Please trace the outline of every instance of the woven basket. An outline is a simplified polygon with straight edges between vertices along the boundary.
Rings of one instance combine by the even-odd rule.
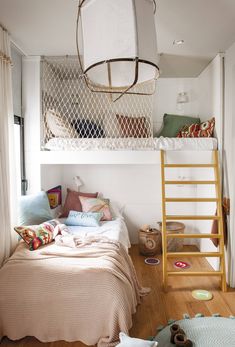
[[[139,248],[140,254],[147,256],[153,256],[157,254],[161,254],[161,233],[159,230],[155,229],[151,229],[151,231],[147,232],[143,230],[140,229],[139,232]]]
[[[181,251],[183,247],[184,239],[182,238],[168,238],[167,241],[167,251],[170,252],[176,252]],[[168,234],[179,234],[184,233],[185,227],[186,226],[182,223],[173,221],[171,222],[166,222],[167,235]],[[160,231],[162,231],[162,222],[158,222]]]

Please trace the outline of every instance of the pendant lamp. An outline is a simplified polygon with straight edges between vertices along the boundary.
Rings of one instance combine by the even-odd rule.
[[[79,0],[76,33],[77,50],[79,61],[87,86],[93,91],[115,94],[119,94],[119,98],[125,94],[136,94],[149,95],[154,93],[155,87],[155,83],[152,91],[147,93],[140,93],[133,91],[133,87],[148,82],[156,80],[159,76],[157,45],[156,30],[155,25],[154,14],[156,7],[155,0]],[[83,61],[81,59],[78,40],[82,37],[83,51]]]

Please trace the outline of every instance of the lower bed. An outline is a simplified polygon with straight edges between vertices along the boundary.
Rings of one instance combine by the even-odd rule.
[[[208,151],[217,149],[217,138],[169,138],[165,137],[155,138],[79,138],[62,138],[56,137],[49,140],[44,147],[44,149],[54,151],[92,150],[162,150],[160,149],[169,150],[181,150],[188,151],[195,150],[199,151],[206,150]]]
[[[30,251],[25,243],[21,241],[12,256],[8,259],[0,270],[0,337],[7,336],[14,341],[27,336],[33,336],[43,342],[48,342],[60,340],[73,341],[80,341],[88,345],[93,345],[97,343],[99,347],[116,345],[120,331],[128,332],[132,324],[132,316],[140,299],[147,291],[139,286],[133,265],[126,250],[130,245],[125,223],[120,217],[114,221],[106,222],[98,229],[79,230],[79,227],[70,229],[70,234],[56,238],[56,243],[49,244],[34,251]],[[75,246],[70,246],[73,241]]]

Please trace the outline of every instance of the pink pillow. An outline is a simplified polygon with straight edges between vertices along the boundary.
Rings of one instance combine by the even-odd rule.
[[[123,137],[146,138],[151,136],[150,131],[147,120],[144,116],[140,117],[131,117],[117,114],[116,117],[118,121],[121,131],[122,137]]]
[[[108,221],[112,220],[112,215],[110,209],[109,203],[109,199],[93,198],[91,198],[79,196],[80,202],[81,200],[82,210],[84,212],[101,212],[103,213],[103,217],[100,219],[103,221]]]
[[[82,207],[81,203],[79,199],[80,195],[82,197],[97,198],[98,194],[98,192],[94,193],[84,193],[71,190],[68,187],[67,192],[67,194],[64,206],[63,207],[60,217],[68,217],[69,211],[73,210],[74,211],[82,212]]]

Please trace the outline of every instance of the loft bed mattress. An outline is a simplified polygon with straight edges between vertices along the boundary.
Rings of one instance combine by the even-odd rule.
[[[198,151],[204,151],[213,150],[217,149],[217,138],[171,138],[161,137],[159,138],[88,138],[75,138],[53,138],[48,141],[44,147],[45,150],[58,151],[73,151],[106,150],[169,150]]]
[[[132,315],[136,310],[136,306],[140,301],[140,296],[148,292],[139,286],[133,265],[126,249],[129,245],[128,232],[123,219],[118,217],[115,221],[103,222],[101,228],[90,228],[85,232],[84,228],[70,228],[71,234],[65,236],[60,235],[59,243],[56,241],[39,248],[31,252],[25,242],[21,241],[12,256],[8,259],[0,270],[0,341],[4,335],[15,341],[26,336],[33,336],[43,342],[49,342],[63,340],[70,342],[75,341],[80,341],[87,345],[96,345],[100,347],[110,347],[117,344],[120,331],[128,332],[132,324]],[[80,244],[71,247],[68,243],[68,238],[80,239]]]

